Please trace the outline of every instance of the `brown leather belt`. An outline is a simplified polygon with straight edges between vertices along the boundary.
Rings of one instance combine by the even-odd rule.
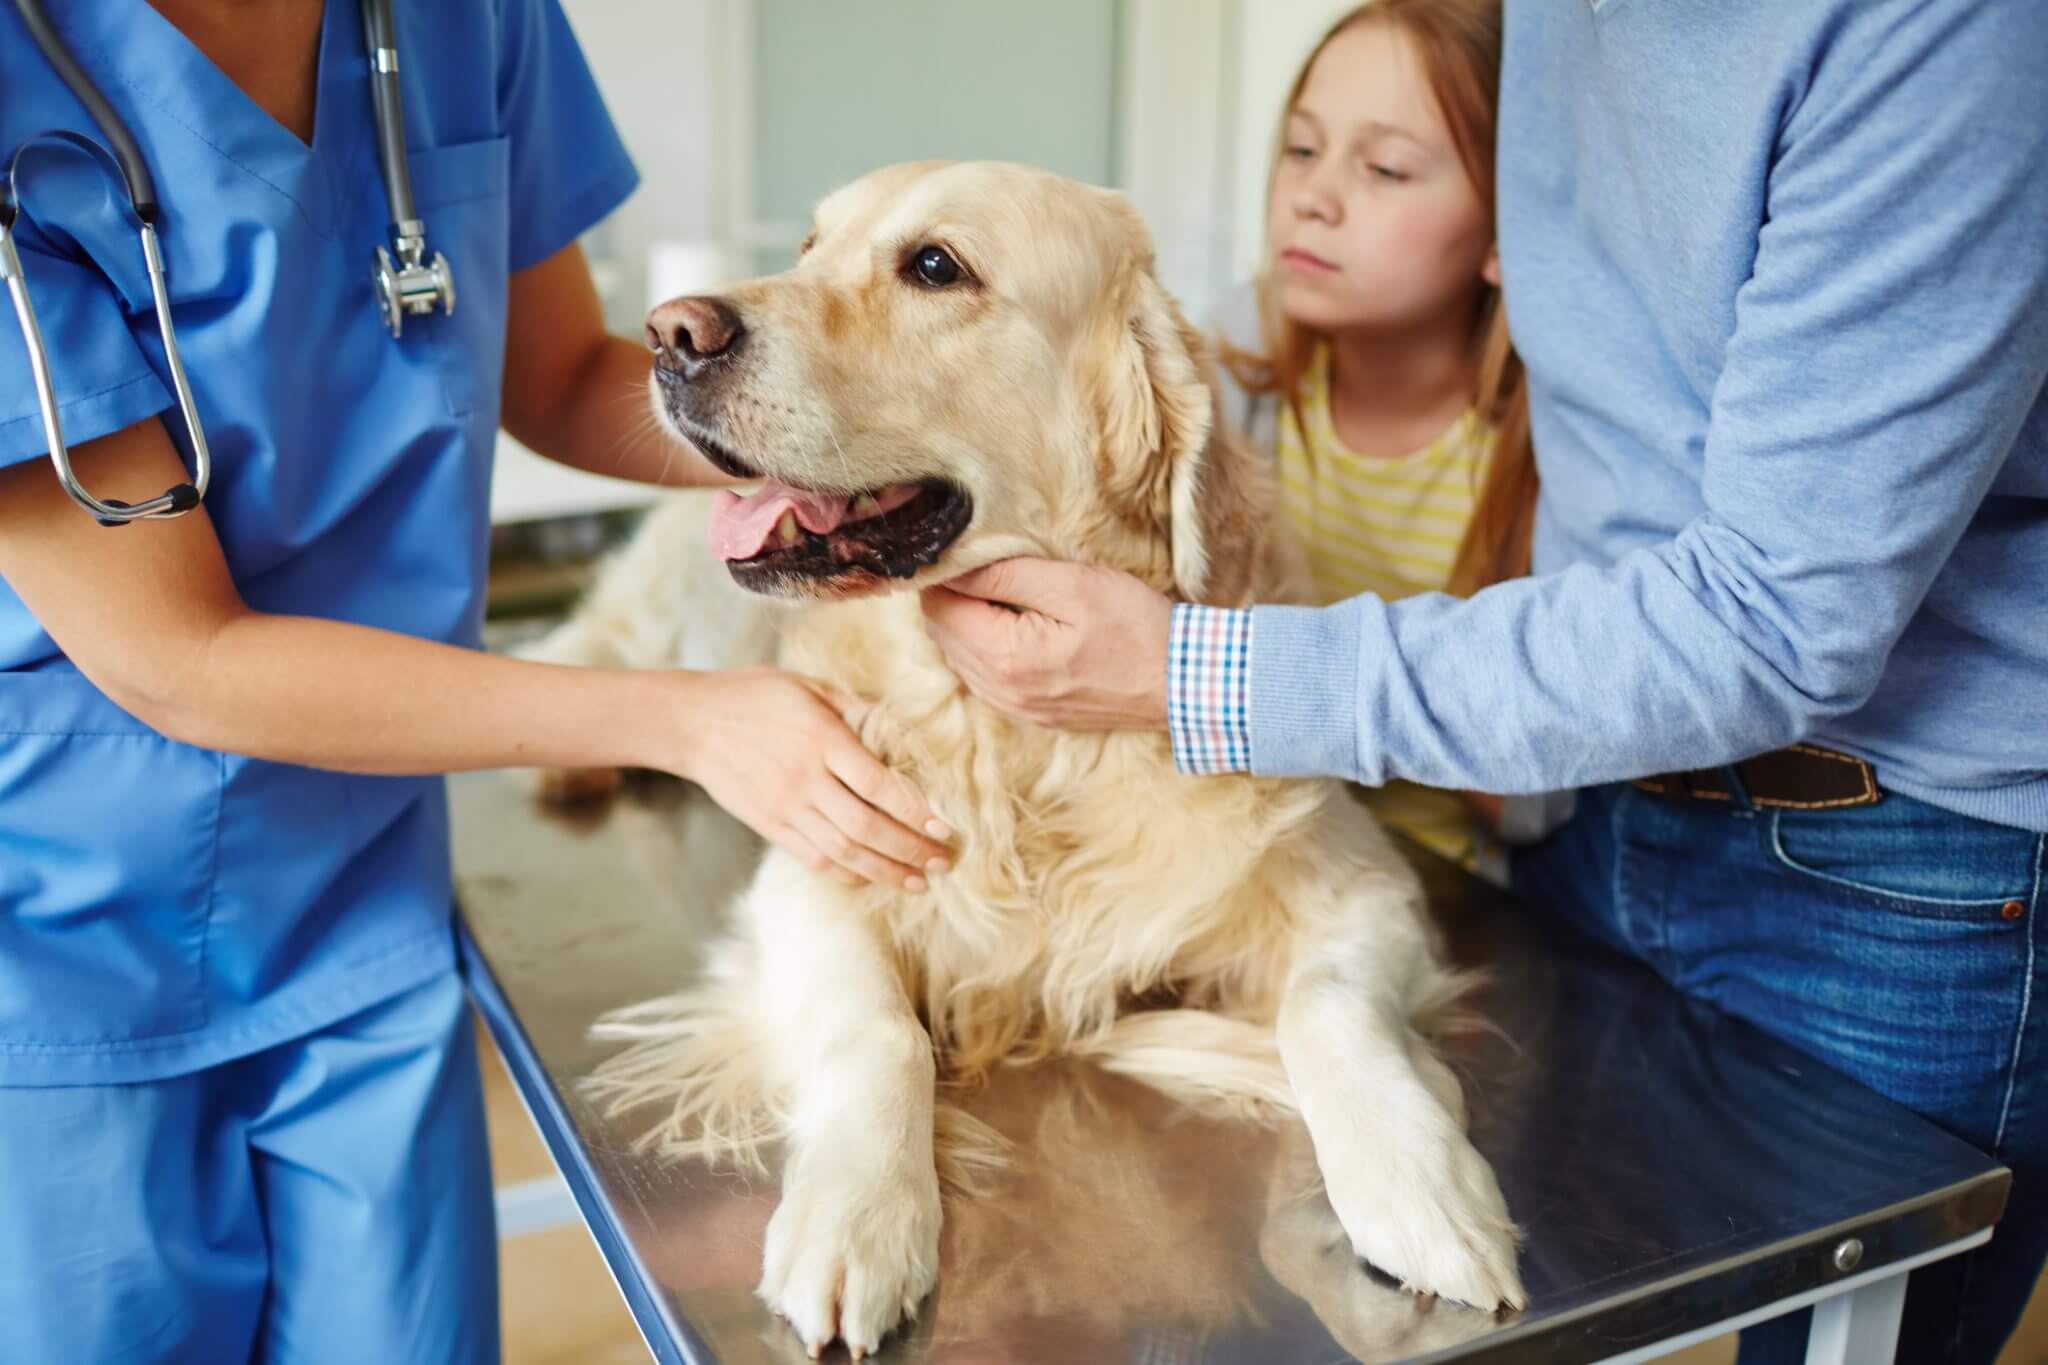
[[[1861,759],[1808,744],[1797,744],[1733,764],[1750,801],[1758,807],[1816,810],[1876,804],[1884,796],[1870,764]],[[1662,774],[1633,782],[1641,790],[1670,799],[1734,803],[1735,797],[1725,767]]]

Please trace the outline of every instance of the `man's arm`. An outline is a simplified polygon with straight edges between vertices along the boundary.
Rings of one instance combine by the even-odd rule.
[[[1777,153],[1752,276],[1737,295],[1736,324],[1711,404],[1703,490],[1707,512],[1666,544],[1631,554],[1613,566],[1500,585],[1470,599],[1356,600],[1328,610],[1257,609],[1248,704],[1252,767],[1264,773],[1338,773],[1374,783],[1396,776],[1445,787],[1520,793],[1721,763],[1783,745],[1860,706],[1880,681],[1888,655],[1991,486],[2048,379],[2048,83],[2041,75],[2048,11],[2024,2],[1920,9],[1791,117]]]

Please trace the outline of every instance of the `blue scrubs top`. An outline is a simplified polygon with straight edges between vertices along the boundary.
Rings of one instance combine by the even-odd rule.
[[[206,501],[240,591],[254,609],[353,621],[463,645],[479,644],[509,276],[569,244],[631,192],[637,179],[556,0],[448,0],[396,6],[411,179],[432,249],[448,256],[458,292],[454,314],[408,318],[398,340],[383,327],[370,288],[374,247],[389,240],[358,4],[329,0],[320,41],[316,126],[310,147],[267,115],[144,0],[51,6],[71,49],[130,127],[156,177],[174,323],[216,466]],[[450,969],[452,954],[447,814],[441,779],[352,776],[207,751],[166,740],[120,710],[77,671],[0,581],[0,1085],[111,1083],[161,1078],[228,1060],[321,1027]],[[33,152],[20,178],[25,212],[16,232],[73,446],[156,414],[185,448],[137,242],[83,156]],[[48,127],[100,134],[27,36],[11,4],[0,11],[0,154]],[[7,309],[0,312],[0,465],[43,459],[46,449],[23,345]],[[149,535],[147,523],[97,534]]]

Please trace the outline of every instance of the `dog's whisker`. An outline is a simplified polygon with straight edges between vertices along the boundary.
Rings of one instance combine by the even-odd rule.
[[[829,423],[826,429],[840,461],[847,485],[851,489],[858,490],[860,484],[855,475],[852,464],[839,440],[836,431]]]

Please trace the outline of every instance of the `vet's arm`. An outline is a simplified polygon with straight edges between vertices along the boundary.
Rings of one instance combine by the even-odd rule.
[[[559,463],[603,475],[661,485],[725,485],[734,482],[654,419],[649,400],[650,352],[643,343],[607,332],[599,299],[581,248],[574,244],[511,276],[501,415],[504,428],[529,449]]]
[[[119,706],[170,738],[205,748],[304,765],[364,773],[413,774],[508,766],[655,768],[693,778],[743,821],[810,862],[901,884],[944,851],[918,831],[935,817],[919,796],[863,750],[837,710],[839,700],[791,676],[584,669],[515,660],[356,624],[255,611],[240,598],[204,506],[181,518],[104,529],[69,499],[46,460],[0,469],[0,574],[81,672]],[[83,480],[102,496],[139,501],[187,477],[162,425],[153,418],[76,447],[72,456]]]

